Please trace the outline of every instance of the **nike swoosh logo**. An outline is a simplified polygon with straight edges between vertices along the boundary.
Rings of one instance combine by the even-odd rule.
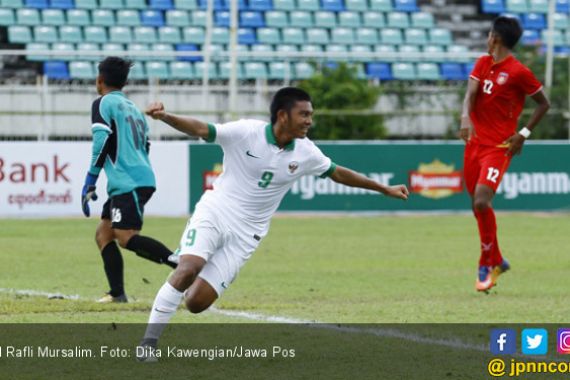
[[[154,310],[160,313],[169,313],[166,311],[164,311],[157,308],[154,309]]]
[[[246,150],[246,155],[254,158],[261,158],[259,157],[258,157],[250,153],[249,149],[247,152]]]
[[[225,289],[227,289],[227,286],[224,281],[223,283],[222,281],[221,286]]]

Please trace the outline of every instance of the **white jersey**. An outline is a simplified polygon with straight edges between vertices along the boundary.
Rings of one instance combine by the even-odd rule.
[[[282,149],[277,146],[271,125],[263,121],[242,119],[238,121],[224,124],[209,125],[209,136],[207,141],[219,144],[223,150],[223,171],[213,184],[213,188],[203,195],[195,208],[207,208],[223,216],[226,222],[241,233],[258,235],[260,238],[266,235],[272,215],[277,209],[282,199],[296,180],[305,175],[327,176],[334,172],[336,165],[308,138],[296,139]]]

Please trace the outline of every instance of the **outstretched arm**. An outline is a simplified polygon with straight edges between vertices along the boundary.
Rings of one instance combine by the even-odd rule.
[[[404,200],[408,199],[409,192],[405,185],[386,186],[379,183],[350,169],[340,166],[336,166],[336,168],[330,177],[333,181],[349,186],[363,188],[379,192],[387,196]]]
[[[459,137],[466,142],[468,142],[473,132],[473,126],[470,118],[470,114],[473,108],[477,94],[479,83],[478,81],[472,78],[469,78],[468,85],[463,104],[462,112],[461,117],[461,127],[459,133]]]
[[[192,118],[179,116],[172,114],[166,112],[163,103],[159,102],[154,102],[149,105],[145,113],[154,119],[160,120],[180,131],[189,135],[205,139],[207,139],[209,135],[209,131],[208,124]]]

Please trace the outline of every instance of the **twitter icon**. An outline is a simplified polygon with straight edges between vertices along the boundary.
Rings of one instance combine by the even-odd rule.
[[[548,350],[548,332],[544,329],[524,329],[522,332],[521,342],[523,354],[534,355],[545,355]]]

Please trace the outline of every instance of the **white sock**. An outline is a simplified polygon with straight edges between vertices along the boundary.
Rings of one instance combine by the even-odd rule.
[[[145,334],[144,339],[158,340],[167,324],[175,313],[183,297],[183,292],[180,292],[167,282],[161,287],[158,293],[153,304],[147,327]]]

